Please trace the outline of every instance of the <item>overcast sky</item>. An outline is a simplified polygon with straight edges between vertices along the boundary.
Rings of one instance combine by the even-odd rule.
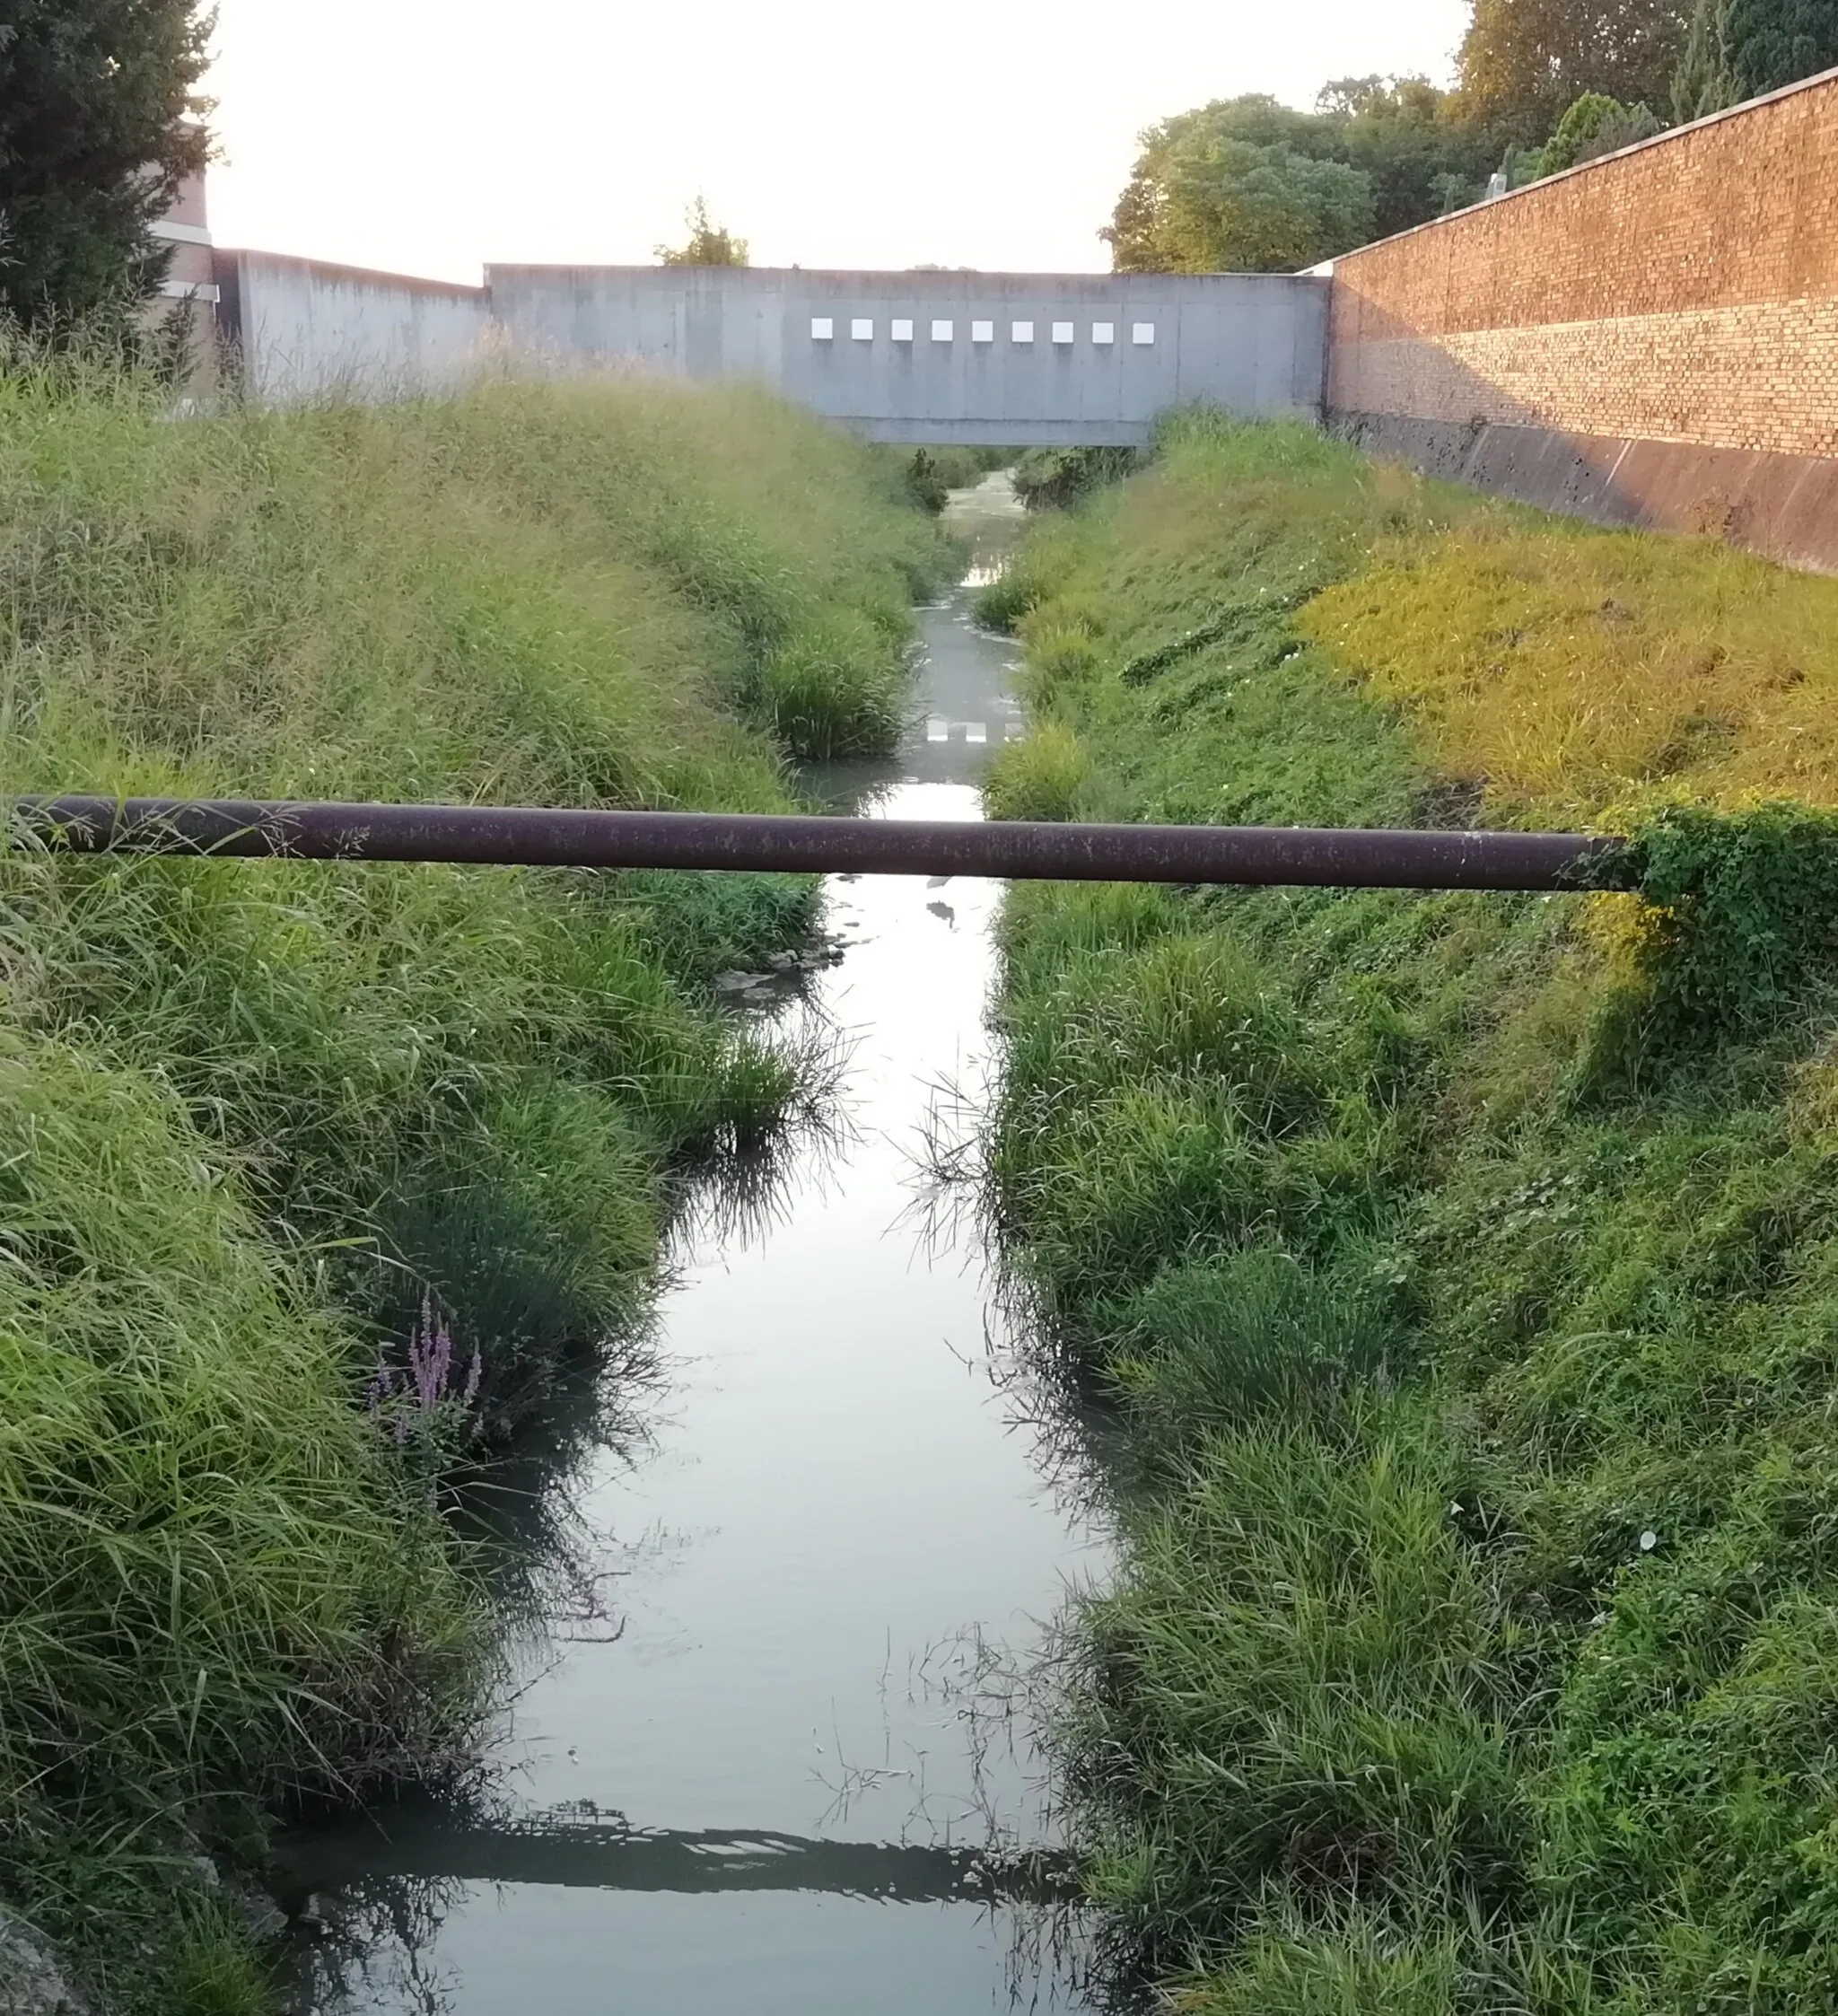
[[[683,208],[700,188],[718,220],[750,239],[754,264],[892,268],[923,263],[1032,270],[1105,269],[1107,248],[1097,240],[1146,124],[1210,98],[1261,91],[1304,107],[1328,76],[1419,71],[1444,82],[1468,11],[1466,0],[651,0],[643,8],[593,0],[222,0],[212,90],[223,161],[211,171],[211,224],[218,241],[473,282],[485,260],[644,263],[661,239],[681,238]]]

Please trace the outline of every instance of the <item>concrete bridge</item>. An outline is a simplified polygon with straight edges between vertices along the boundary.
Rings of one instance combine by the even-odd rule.
[[[686,377],[755,379],[875,440],[916,443],[1142,446],[1160,410],[1203,399],[1246,416],[1320,416],[1325,390],[1330,280],[1317,276],[1022,275],[950,271],[818,272],[790,269],[491,266],[476,289],[258,253],[218,251],[216,266],[224,332],[240,346],[251,395],[278,404],[345,390],[374,397],[460,383],[491,353],[609,364],[635,361]]]
[[[486,272],[494,318],[519,346],[599,359],[636,355],[696,377],[752,377],[876,440],[915,443],[1142,445],[1159,411],[1203,399],[1247,415],[1319,414],[1324,393],[1329,282],[1290,276],[1062,276],[956,272],[806,272],[800,269],[658,269],[493,266]]]

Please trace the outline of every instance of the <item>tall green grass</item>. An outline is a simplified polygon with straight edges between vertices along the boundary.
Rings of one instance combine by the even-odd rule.
[[[1108,1392],[1125,1424],[1124,1561],[1116,1588],[1068,1617],[1057,1711],[1093,1892],[1196,2012],[1799,2012],[1828,2006],[1838,1915],[1827,1870],[1838,1818],[1830,1722],[1838,1566],[1829,1546],[1831,1341],[1838,1318],[1838,1013],[1824,811],[1744,802],[1729,779],[1782,781],[1789,700],[1769,689],[1720,715],[1715,742],[1647,729],[1690,712],[1717,669],[1689,671],[1707,594],[1730,633],[1794,640],[1797,693],[1838,679],[1825,582],[1782,575],[1701,544],[1597,533],[1416,482],[1303,430],[1240,428],[1203,415],[1168,429],[1155,467],[1040,529],[1012,570],[1036,732],[1077,738],[1083,817],[1421,826],[1498,811],[1529,823],[1634,818],[1640,898],[1024,889],[1010,897],[1003,923],[1005,1074],[987,1151],[993,1211],[1053,1343]]]
[[[429,1463],[534,1424],[647,1312],[670,1170],[767,1137],[799,1092],[805,1062],[718,1013],[710,978],[806,931],[814,894],[808,880],[58,857],[13,836],[0,848],[0,1884],[70,1940],[101,1992],[155,2010],[250,2005],[261,1973],[186,1857],[246,1806],[456,1769],[492,1675],[491,1636],[476,1573],[436,1512]],[[490,385],[451,401],[170,419],[158,388],[99,357],[12,348],[0,362],[0,788],[773,809],[788,804],[787,757],[889,747],[903,715],[907,603],[944,563],[940,539],[872,454],[762,396],[637,381]],[[399,1394],[404,1345],[419,1323],[451,1335],[455,1362],[439,1408],[365,1406],[379,1370]]]

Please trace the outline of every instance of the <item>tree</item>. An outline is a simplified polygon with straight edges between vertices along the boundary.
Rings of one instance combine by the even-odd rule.
[[[1264,95],[1215,101],[1168,119],[1142,135],[1142,153],[1104,231],[1117,270],[1270,269],[1310,265],[1370,239],[1416,224],[1481,195],[1491,162],[1491,141],[1449,118],[1448,96],[1422,79],[1372,77],[1340,79],[1324,88],[1316,113],[1300,112]]]
[[[698,195],[685,215],[690,236],[680,249],[660,244],[653,250],[658,262],[668,267],[743,267],[748,265],[748,242],[712,224],[704,197]]]
[[[1700,118],[1838,66],[1838,0],[1698,0],[1685,48],[1674,80],[1671,103],[1680,120]]]
[[[1318,116],[1308,145],[1309,151],[1343,161],[1366,173],[1372,185],[1375,235],[1389,236],[1480,198],[1496,158],[1492,138],[1454,118],[1451,96],[1421,77],[1340,79],[1327,84],[1317,97]]]
[[[1675,117],[1684,122],[1715,112],[1732,101],[1726,95],[1729,86],[1722,59],[1720,8],[1711,0],[1698,0],[1673,82],[1671,96]]]
[[[1658,134],[1662,129],[1660,120],[1644,103],[1629,107],[1605,93],[1587,92],[1567,110],[1552,136],[1529,166],[1532,179],[1558,173]]]
[[[1372,199],[1370,178],[1342,162],[1317,160],[1280,144],[1260,145],[1195,125],[1186,127],[1165,146],[1144,154],[1103,236],[1110,241],[1116,271],[1292,271],[1331,257],[1371,236]]]
[[[1536,146],[1553,133],[1566,110],[1586,93],[1599,92],[1627,105],[1669,105],[1672,80],[1685,44],[1692,0],[1475,0],[1473,19],[1458,54],[1460,114],[1503,146]]]
[[[53,331],[153,293],[163,278],[171,253],[149,230],[172,206],[180,181],[204,169],[210,142],[199,120],[209,106],[196,92],[214,19],[190,0],[7,0],[0,31],[0,311]]]

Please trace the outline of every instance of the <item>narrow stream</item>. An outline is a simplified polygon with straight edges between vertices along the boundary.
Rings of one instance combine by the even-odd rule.
[[[1002,1851],[1050,1844],[1026,1726],[1001,1715],[1002,1675],[1034,1646],[1069,1583],[1103,1572],[1105,1539],[1046,1477],[975,1229],[928,1230],[915,1206],[915,1158],[938,1088],[979,1084],[999,884],[843,876],[828,887],[827,928],[846,949],[797,999],[748,1012],[827,1016],[852,1042],[837,1132],[801,1145],[762,1216],[690,1232],[662,1316],[663,1398],[639,1449],[595,1455],[574,1496],[609,1582],[606,1617],[555,1623],[503,1731],[503,1818],[468,1827],[396,1813],[294,1837],[284,1855],[308,1906],[311,2016],[633,2012],[679,2016],[967,2016],[994,2008],[1072,2011],[1084,2004],[1026,1933],[1054,1880]],[[897,765],[813,777],[819,796],[840,810],[973,820],[976,777],[1015,720],[1006,645],[972,628],[964,592],[922,614],[921,714]],[[1014,530],[1013,499],[1000,477],[953,499],[952,516],[986,558]]]

